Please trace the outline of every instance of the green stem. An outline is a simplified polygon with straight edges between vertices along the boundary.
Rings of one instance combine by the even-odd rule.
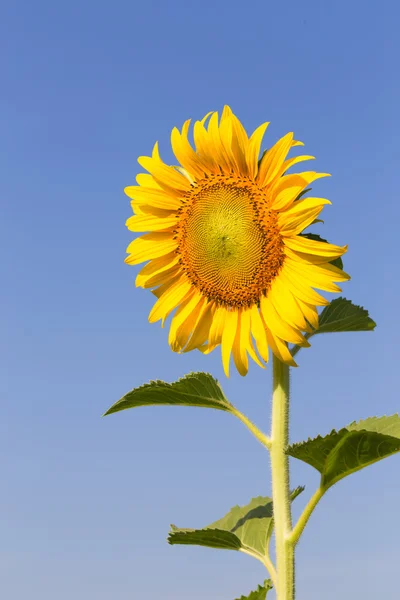
[[[291,543],[295,546],[299,540],[302,533],[311,515],[319,501],[322,497],[325,491],[320,486],[316,491],[309,501],[304,510],[293,530],[291,534],[290,539]]]
[[[286,452],[289,435],[289,367],[274,356],[273,361],[273,385],[271,445],[270,449],[271,463],[273,503],[276,549],[277,585],[276,596],[277,600],[294,600],[295,596],[294,567],[294,545],[290,538],[292,527],[289,482],[289,458]]]
[[[270,448],[271,442],[268,436],[258,429],[256,425],[250,421],[247,417],[236,408],[232,407],[230,411],[233,415],[237,417],[241,422],[247,426],[247,427],[253,434],[257,439],[259,441],[268,449]]]
[[[267,541],[267,545],[266,547],[264,559],[264,563],[270,575],[271,580],[273,585],[276,590],[277,587],[277,575],[276,571],[275,566],[272,561],[270,555],[270,548],[271,535],[269,535]]]

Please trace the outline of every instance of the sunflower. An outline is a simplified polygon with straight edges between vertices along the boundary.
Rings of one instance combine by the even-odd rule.
[[[181,131],[174,127],[171,136],[172,149],[180,166],[169,166],[161,160],[156,142],[151,157],[142,156],[137,161],[148,172],[137,175],[137,186],[126,187],[134,213],[125,223],[131,232],[147,232],[128,245],[126,263],[133,265],[148,261],[136,277],[136,286],[151,289],[157,298],[149,316],[149,322],[163,321],[174,311],[169,330],[169,344],[174,352],[187,352],[196,348],[207,354],[220,344],[224,370],[228,376],[231,354],[239,374],[247,374],[249,356],[263,368],[272,352],[283,362],[296,367],[287,343],[310,346],[304,334],[318,327],[317,307],[327,305],[328,301],[316,291],[341,292],[336,283],[349,279],[348,275],[331,263],[348,249],[306,237],[301,232],[315,221],[328,200],[315,197],[304,197],[304,191],[313,181],[328,175],[311,171],[287,174],[288,170],[298,163],[315,157],[303,155],[287,159],[290,148],[304,144],[294,140],[293,133],[288,133],[260,156],[261,141],[269,123],[261,124],[249,138],[237,116],[225,105],[220,120],[217,112],[209,113],[193,127],[194,149],[188,138],[190,119],[185,122]]]

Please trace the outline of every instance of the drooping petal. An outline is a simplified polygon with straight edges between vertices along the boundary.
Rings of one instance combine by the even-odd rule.
[[[286,341],[294,344],[303,345],[307,345],[307,342],[304,337],[299,331],[292,327],[280,317],[269,298],[263,296],[260,302],[262,318],[266,325],[273,335],[277,336]]]
[[[259,359],[254,348],[254,346],[251,333],[252,329],[251,318],[251,308],[246,308],[241,310],[241,345],[245,348],[248,353],[250,358],[257,364],[262,368],[264,368],[264,366]]]
[[[242,311],[240,311],[238,315],[238,325],[236,334],[235,339],[233,344],[232,353],[234,360],[235,365],[240,375],[245,376],[248,371],[248,362],[247,349],[248,341],[250,337],[250,328],[246,329],[247,323],[243,322],[242,324]]]
[[[258,307],[254,304],[251,309],[251,331],[256,343],[258,351],[261,356],[266,363],[269,359],[269,351],[265,327],[260,314]]]
[[[194,325],[192,333],[186,346],[183,351],[188,352],[192,350],[197,349],[204,351],[205,348],[208,348],[208,351],[212,351],[215,346],[211,347],[206,343],[209,338],[210,330],[213,320],[215,309],[214,303],[206,301],[202,307],[197,319],[196,324]]]
[[[226,311],[225,318],[224,328],[222,333],[221,346],[222,360],[224,371],[227,377],[229,377],[229,365],[232,348],[235,338],[237,329],[238,321],[238,312],[235,310],[231,311]]]
[[[137,287],[151,287],[151,285],[148,285],[148,281],[153,277],[168,270],[172,267],[177,266],[179,258],[175,251],[160,257],[152,260],[144,266],[142,268],[137,275],[135,283]]]
[[[171,320],[168,340],[171,347],[174,352],[179,352],[184,348],[196,323],[197,318],[205,301],[196,290],[193,290],[187,297],[185,301],[181,303]]]
[[[304,316],[290,289],[279,276],[273,283],[268,293],[268,298],[274,307],[277,314],[294,329],[299,331],[303,331],[307,330],[307,324],[304,318]]]
[[[288,348],[286,340],[284,341],[270,332],[267,327],[267,336],[268,342],[275,356],[283,362],[288,365],[294,367],[298,367],[292,356]]]

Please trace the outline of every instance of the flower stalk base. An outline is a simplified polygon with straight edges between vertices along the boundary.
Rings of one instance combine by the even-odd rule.
[[[276,547],[277,585],[277,600],[294,600],[295,596],[294,570],[294,546],[291,536],[292,529],[289,480],[289,458],[286,452],[289,440],[289,367],[274,356],[273,365],[272,427],[271,431],[270,448],[272,483],[272,489]]]

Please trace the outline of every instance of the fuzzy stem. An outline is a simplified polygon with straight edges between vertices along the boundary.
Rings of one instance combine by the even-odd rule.
[[[289,458],[286,453],[289,435],[289,367],[274,356],[273,361],[273,383],[272,416],[271,447],[270,447],[274,517],[276,548],[277,580],[276,600],[294,600],[295,596],[294,569],[294,545],[290,538],[292,528],[289,481]]]
[[[240,420],[251,432],[255,436],[258,441],[268,449],[270,448],[271,444],[269,437],[257,428],[255,424],[250,421],[247,417],[236,408],[232,407],[230,412]]]
[[[323,495],[325,490],[320,487],[316,491],[309,501],[293,530],[290,537],[290,540],[294,546],[296,545],[299,540],[310,517],[316,506]]]

